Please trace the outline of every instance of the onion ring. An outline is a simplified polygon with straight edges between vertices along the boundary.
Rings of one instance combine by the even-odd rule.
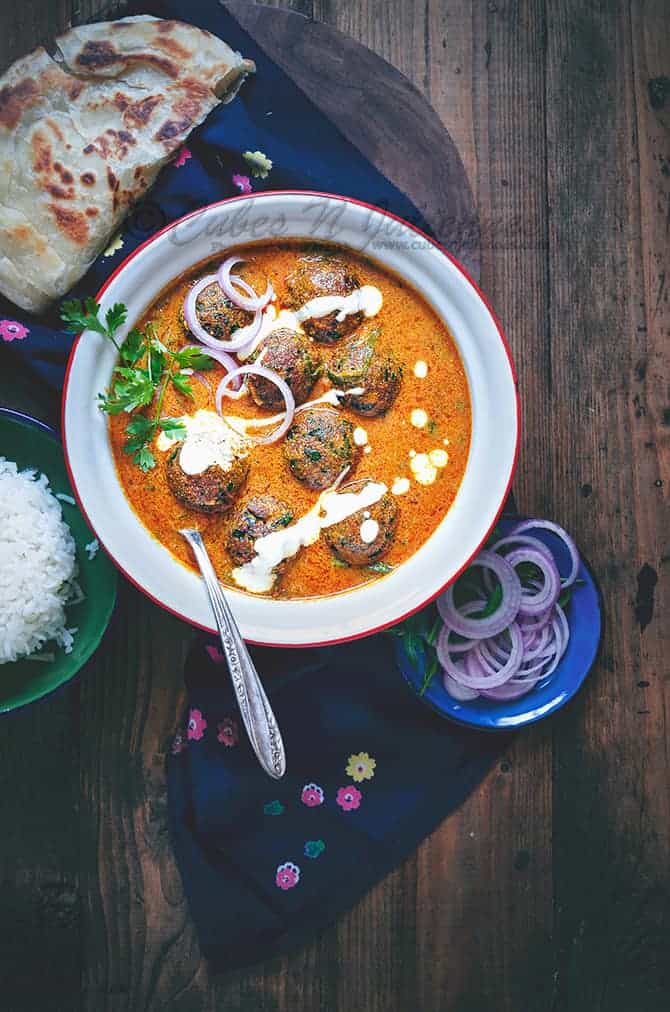
[[[577,577],[580,566],[580,557],[575,542],[561,526],[551,521],[538,519],[521,521],[512,529],[511,536],[521,534],[526,531],[535,529],[548,531],[553,533],[561,539],[567,547],[571,561],[571,569],[569,575],[562,580],[564,588],[572,585]]]
[[[208,347],[216,350],[235,351],[242,349],[254,339],[260,329],[262,322],[262,313],[256,310],[254,320],[245,327],[238,328],[228,340],[221,340],[214,337],[201,325],[197,315],[196,305],[197,299],[202,292],[212,284],[218,284],[218,275],[207,275],[196,283],[188,292],[184,300],[183,309],[185,319],[190,331],[196,338]]]
[[[251,364],[241,366],[223,378],[217,389],[215,398],[216,410],[222,416],[222,400],[224,396],[237,399],[241,391],[233,393],[227,388],[239,378],[245,375],[258,375],[274,384],[279,390],[283,397],[286,405],[286,411],[282,421],[269,435],[251,437],[252,441],[259,444],[268,444],[273,443],[280,439],[291,425],[295,410],[295,401],[291,390],[282,378],[274,371],[258,364]]]
[[[217,279],[220,287],[226,296],[238,307],[253,312],[261,311],[273,297],[274,291],[270,281],[265,291],[260,297],[251,286],[241,278],[230,273],[231,269],[235,264],[245,262],[244,258],[232,256],[226,259],[219,268],[217,275]],[[240,293],[239,289],[246,292],[246,296]]]
[[[443,621],[456,633],[470,639],[482,639],[497,635],[510,625],[517,617],[522,595],[521,584],[517,574],[507,560],[491,551],[485,549],[477,557],[473,565],[491,569],[499,579],[502,589],[502,600],[500,605],[492,615],[483,619],[466,618],[454,603],[454,588],[452,584],[437,600],[437,607]]]
[[[199,345],[188,345],[182,350],[196,350],[207,355],[223,367],[227,372],[231,372],[237,370],[238,364],[233,357],[224,351],[209,348],[206,350]],[[232,389],[238,389],[242,384],[241,378]]]

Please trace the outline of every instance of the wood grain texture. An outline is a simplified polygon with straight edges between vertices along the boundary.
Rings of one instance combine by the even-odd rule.
[[[399,69],[426,95],[460,151],[482,222],[482,282],[505,326],[517,361],[525,417],[516,493],[521,509],[552,516],[575,531],[604,586],[606,630],[601,658],[585,691],[552,721],[527,730],[469,800],[400,867],[312,945],[291,956],[212,980],[202,961],[164,830],[163,751],[182,702],[177,672],[188,634],[133,591],[123,594],[110,637],[78,685],[4,723],[0,747],[0,775],[6,820],[0,846],[0,982],[3,1012],[215,1012],[657,1012],[667,1007],[670,853],[668,688],[670,391],[670,12],[666,0],[618,0],[596,5],[574,0],[296,0],[291,7],[360,40]],[[3,15],[0,52],[7,63],[70,16],[68,1],[29,0]],[[26,381],[0,367],[0,401],[49,410]]]
[[[275,10],[243,0],[226,0],[225,6],[348,139],[395,184],[410,197],[435,234],[477,279],[479,275],[479,227],[471,192],[458,151],[433,109],[427,105],[423,96],[392,65],[345,34],[337,34],[332,27],[300,16],[294,12]]]

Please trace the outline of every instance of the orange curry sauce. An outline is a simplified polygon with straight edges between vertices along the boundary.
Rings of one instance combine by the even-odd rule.
[[[463,365],[448,329],[418,293],[407,284],[369,259],[338,247],[337,251],[363,283],[377,286],[383,294],[383,307],[373,322],[382,326],[378,350],[392,349],[403,366],[403,379],[398,397],[385,417],[365,418],[346,408],[339,408],[354,425],[365,428],[372,452],[360,454],[357,465],[344,482],[365,477],[386,484],[390,491],[396,478],[405,477],[410,481],[409,491],[397,497],[399,520],[395,542],[383,561],[395,567],[412,555],[431,535],[452,504],[465,471],[471,432],[470,398]],[[166,454],[153,447],[157,468],[144,474],[123,451],[127,413],[109,418],[112,447],[121,484],[137,516],[156,539],[186,566],[195,569],[190,550],[177,529],[188,525],[201,531],[221,582],[240,591],[230,575],[232,564],[225,547],[232,515],[208,515],[188,510],[173,497],[165,477]],[[336,561],[323,537],[293,558],[271,592],[277,597],[304,598],[334,594],[383,577],[365,568],[346,567]],[[286,502],[297,520],[315,504],[319,493],[305,489],[290,473],[280,443],[252,449],[249,480],[235,509],[249,496],[269,493]],[[149,308],[137,325],[141,328],[152,321],[161,340],[174,349],[195,342],[179,318],[187,289],[203,274],[215,272],[225,254],[221,253],[217,259],[198,265],[170,285]],[[305,242],[259,243],[229,251],[254,259],[253,270],[272,280],[278,310],[286,306],[285,279],[309,245]],[[197,381],[192,382],[194,401],[169,388],[163,406],[163,415],[180,416],[202,409],[214,410],[214,392],[225,372],[219,365],[206,374],[212,393]],[[439,469],[433,485],[419,485],[410,469],[410,451],[423,454],[435,449],[448,451],[448,466]],[[225,414],[260,417],[277,411],[258,408],[248,396],[238,401],[224,401]],[[423,408],[430,421],[421,430],[410,424],[411,412]],[[340,349],[342,342],[316,345],[325,362]],[[331,384],[327,378],[320,378],[308,399],[319,397]],[[427,363],[427,377],[419,379],[413,371],[416,361]]]

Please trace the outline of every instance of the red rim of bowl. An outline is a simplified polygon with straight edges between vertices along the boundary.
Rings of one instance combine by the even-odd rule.
[[[183,222],[210,209],[237,202],[280,196],[300,196],[319,197],[341,201],[372,210],[405,226],[420,236],[441,252],[466,279],[488,311],[495,325],[509,362],[515,389],[516,411],[516,440],[513,459],[506,488],[493,520],[476,549],[456,572],[436,591],[431,593],[419,604],[400,616],[366,631],[325,641],[301,644],[275,644],[249,638],[247,641],[255,645],[282,648],[300,647],[305,648],[333,645],[371,636],[403,621],[436,599],[468,567],[490,535],[501,514],[510,492],[518,460],[520,440],[521,412],[517,375],[509,344],[501,324],[490,303],[477,284],[456,258],[442,245],[422,230],[404,219],[365,201],[326,192],[303,190],[277,190],[242,195],[221,200],[194,210],[166,225],[138,246],[113,272],[100,288],[95,297],[98,304],[107,289],[121,271],[142,251],[162,235]],[[79,508],[110,559],[129,582],[160,607],[188,624],[216,636],[216,628],[200,624],[167,605],[149,592],[122,567],[106,546],[91,523],[80,496],[70,463],[65,426],[65,410],[70,374],[76,349],[82,334],[75,336],[68,359],[61,403],[61,427],[65,464]]]

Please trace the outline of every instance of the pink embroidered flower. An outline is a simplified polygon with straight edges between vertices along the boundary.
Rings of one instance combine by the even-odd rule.
[[[345,811],[350,811],[359,808],[362,797],[361,792],[354,786],[342,787],[338,789],[336,797],[337,804]]]
[[[191,709],[189,716],[187,735],[189,740],[201,740],[207,727],[207,722],[203,717],[200,709]]]
[[[321,805],[324,799],[324,793],[321,787],[320,787],[314,783],[308,783],[302,788],[301,799],[302,803],[309,807],[315,807]]]
[[[232,718],[228,717],[218,724],[218,729],[217,740],[227,747],[235,746],[239,740],[239,731],[237,723]]]
[[[242,174],[232,174],[232,183],[239,189],[242,194],[248,194],[252,192],[252,188],[249,176]]]
[[[280,889],[285,890],[291,889],[297,885],[300,878],[300,870],[298,866],[290,862],[287,862],[278,866],[276,873],[276,884]]]
[[[30,332],[25,326],[16,321],[4,319],[0,321],[0,337],[6,342],[10,342],[16,340],[22,340],[26,338]]]
[[[192,158],[192,152],[186,147],[182,147],[173,163],[175,167],[182,167],[186,162],[188,160]]]
[[[206,645],[206,651],[213,662],[218,664],[223,662],[224,664],[225,658],[222,652],[214,645]]]
[[[182,731],[178,731],[175,735],[171,748],[172,755],[177,755],[186,750],[187,744]]]

